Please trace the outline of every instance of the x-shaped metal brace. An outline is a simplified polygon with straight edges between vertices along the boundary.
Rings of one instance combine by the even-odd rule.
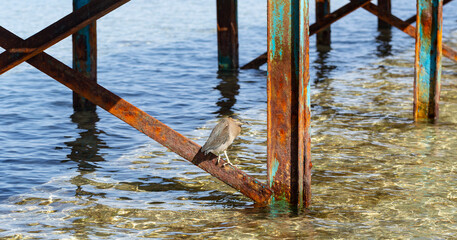
[[[222,159],[222,165],[216,165],[217,157],[213,154],[205,155],[200,151],[201,146],[182,135],[161,122],[88,78],[81,73],[67,66],[43,51],[49,47],[125,3],[130,0],[95,0],[39,32],[28,39],[24,40],[6,29],[0,26],[0,46],[7,50],[0,55],[0,74],[12,68],[25,61],[90,101],[104,109],[169,149],[212,175],[258,203],[268,202],[272,193],[271,189],[234,166],[219,167],[225,165]]]

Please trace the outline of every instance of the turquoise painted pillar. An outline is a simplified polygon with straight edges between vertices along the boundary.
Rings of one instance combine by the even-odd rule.
[[[330,0],[316,0],[316,22],[319,23],[326,15],[330,14]],[[331,42],[331,28],[330,26],[325,29],[321,31],[316,34],[316,42],[318,46],[330,46]]]
[[[96,29],[96,22],[93,22],[79,31],[72,35],[73,47],[73,69],[81,72],[95,82],[97,78],[97,52]],[[73,107],[75,111],[94,111],[97,106],[86,99],[73,92]],[[80,8],[90,2],[92,0],[73,0],[73,9],[76,10]]]
[[[274,190],[273,202],[284,200],[294,205],[309,207],[311,196],[311,173],[310,140],[309,130],[310,124],[309,55],[309,0],[293,0],[289,1],[277,0],[268,0],[268,68],[267,91],[268,101],[267,105],[268,127],[268,150],[267,165],[269,186]]]
[[[385,16],[390,15],[391,13],[391,0],[378,0],[378,4],[379,14]],[[378,29],[391,29],[391,25],[378,18]]]
[[[217,21],[218,43],[218,69],[221,71],[232,71],[237,70],[239,66],[238,39],[238,32],[237,9],[237,0],[217,0]]]
[[[417,0],[417,13],[416,34],[415,57],[415,70],[414,93],[414,117],[415,121],[434,121],[438,119],[439,113],[440,84],[441,76],[442,37],[442,16],[443,0]]]

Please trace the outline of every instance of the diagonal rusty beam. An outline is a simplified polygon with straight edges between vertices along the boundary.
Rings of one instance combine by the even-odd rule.
[[[74,91],[107,111],[187,160],[199,167],[258,203],[264,203],[269,201],[272,191],[266,185],[261,183],[234,166],[229,165],[222,167],[226,161],[221,160],[220,165],[216,165],[217,157],[212,154],[206,156],[200,151],[201,146],[175,131],[163,123],[106,89],[96,83],[91,81],[85,76],[69,67],[47,54],[43,52],[27,60],[27,62]],[[22,39],[0,26],[0,46],[8,50],[17,46],[21,45]]]
[[[318,33],[324,30],[329,26],[340,19],[361,7],[369,3],[371,0],[354,0],[335,11],[323,17],[321,21],[315,23],[309,26],[309,34],[310,36],[314,34]],[[259,67],[267,62],[267,51],[265,53],[243,66],[242,65],[241,69],[254,69]]]
[[[38,54],[61,40],[69,36],[82,28],[88,24],[103,16],[122,5],[131,0],[94,0],[77,10],[71,13],[30,37],[24,41],[19,42],[15,47],[0,54],[0,75],[7,71]]]
[[[364,8],[364,9],[373,14],[384,21],[399,29],[407,34],[412,37],[415,38],[416,34],[416,28],[408,23],[393,15],[392,14],[380,15],[378,7],[374,4],[370,3],[362,7]],[[442,44],[442,54],[446,57],[456,62],[457,62],[457,52],[450,47],[444,44]]]

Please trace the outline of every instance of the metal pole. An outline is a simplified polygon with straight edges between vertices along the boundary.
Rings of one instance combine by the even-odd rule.
[[[274,0],[268,0],[268,78],[267,82],[268,102],[268,158],[267,162],[269,187],[274,191],[273,201],[285,200],[294,205],[299,205],[309,206],[311,194],[310,186],[311,182],[310,141],[309,129],[310,117],[309,84],[309,21],[308,10],[309,4],[308,0],[294,0],[290,1]]]
[[[218,43],[218,67],[220,71],[230,71],[237,70],[239,66],[238,39],[238,32],[237,9],[237,0],[217,0],[217,21]]]
[[[390,15],[391,13],[391,0],[378,0],[378,5],[380,14],[383,15]],[[379,18],[378,19],[378,29],[391,29],[391,25]]]
[[[415,63],[414,100],[414,117],[415,121],[433,121],[438,119],[440,90],[441,70],[442,40],[442,14],[443,0],[417,0],[417,8],[416,39],[415,52],[416,50]]]
[[[319,24],[324,18],[326,16],[330,13],[330,0],[316,0],[316,22]],[[317,33],[316,38],[316,42],[318,46],[330,46],[331,42],[331,30],[330,26]]]
[[[97,48],[96,25],[96,21],[95,21],[80,30],[72,35],[73,49],[73,68],[77,71],[82,73],[92,81],[95,82],[97,81]],[[74,92],[73,93],[73,105],[74,111],[93,111],[96,109],[96,105],[92,103],[83,97]],[[73,0],[73,9],[76,10],[89,3],[92,0]]]

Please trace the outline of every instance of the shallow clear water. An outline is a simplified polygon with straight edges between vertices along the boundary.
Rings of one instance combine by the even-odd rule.
[[[307,211],[297,213],[280,206],[254,208],[251,201],[101,109],[94,114],[72,112],[71,91],[25,63],[0,76],[0,237],[9,238],[83,239],[110,238],[227,238],[242,239],[265,238],[420,238],[453,238],[457,230],[457,169],[455,165],[457,140],[457,65],[443,59],[442,93],[440,107],[440,122],[436,124],[413,124],[412,117],[414,39],[395,29],[388,33],[379,33],[376,29],[376,19],[361,9],[332,26],[332,50],[317,50],[312,36],[310,55],[312,116],[313,204]],[[242,71],[235,76],[217,74],[215,2],[194,0],[164,1],[135,0],[128,3],[98,21],[99,62],[98,75],[99,83],[198,143],[202,145],[220,116],[237,115],[253,124],[246,127],[229,152],[235,164],[250,174],[264,181],[266,176],[266,69]],[[71,12],[71,1],[2,0],[0,11],[0,25],[25,38]],[[246,63],[266,50],[266,2],[257,0],[239,1],[240,61]],[[457,4],[452,2],[445,7],[444,42],[457,49]],[[67,39],[45,51],[71,66],[71,41]],[[415,14],[415,1],[402,0],[393,2],[393,13],[405,19]],[[332,1],[332,10],[342,5],[347,1]],[[311,6],[311,23],[315,17]]]

